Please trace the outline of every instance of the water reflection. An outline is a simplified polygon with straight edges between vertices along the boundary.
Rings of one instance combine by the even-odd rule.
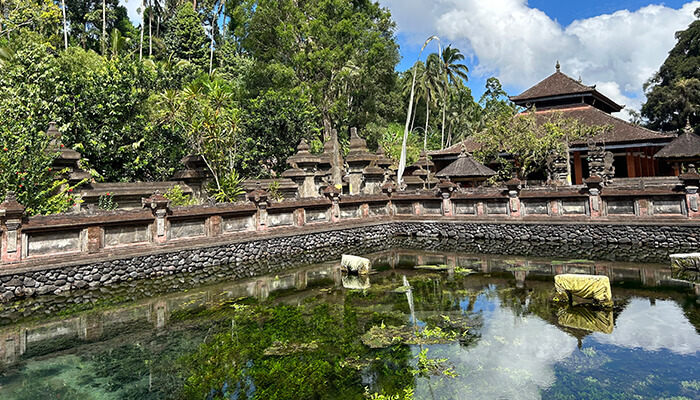
[[[637,348],[649,351],[657,351],[665,349],[677,354],[693,354],[700,351],[700,336],[676,302],[665,300],[657,300],[652,303],[648,299],[634,298],[627,305],[617,319],[615,330],[608,335],[593,334],[591,338],[600,343],[631,349]]]
[[[557,315],[559,325],[571,328],[588,331],[609,334],[613,332],[614,325],[613,316],[613,310],[609,308],[605,309],[597,309],[590,306],[573,306],[560,309]]]
[[[553,389],[575,394],[583,379],[580,371],[598,370],[605,360],[607,372],[636,368],[623,352],[660,352],[643,357],[667,369],[657,374],[677,386],[697,377],[700,345],[698,307],[691,284],[674,281],[669,269],[657,265],[616,263],[574,259],[564,260],[455,253],[429,253],[410,250],[395,250],[368,255],[378,272],[370,276],[343,276],[336,261],[246,280],[237,280],[81,312],[62,309],[67,315],[31,322],[32,312],[42,316],[45,310],[14,306],[7,307],[5,316],[20,315],[29,319],[0,327],[0,359],[9,371],[0,380],[0,398],[12,398],[12,390],[29,385],[33,379],[46,379],[81,393],[89,393],[105,379],[130,375],[130,365],[139,365],[138,376],[109,384],[138,391],[140,398],[172,398],[162,393],[181,393],[183,383],[172,377],[176,373],[183,379],[201,378],[200,388],[260,395],[266,385],[286,385],[295,394],[296,384],[270,374],[290,370],[290,376],[311,376],[335,388],[313,393],[316,398],[359,398],[367,385],[374,392],[399,393],[404,387],[415,388],[417,398],[537,398]],[[397,344],[381,350],[370,349],[358,340],[370,327],[389,326],[420,332],[428,328],[438,337],[420,337],[415,343],[430,349],[430,357],[447,358],[459,376],[455,379],[416,377],[410,372],[419,348]],[[564,308],[550,302],[554,273],[598,273],[611,277],[616,305],[614,311],[582,306]],[[246,366],[229,372],[241,379],[227,382],[213,366]],[[445,264],[445,271],[416,271],[414,265]],[[655,397],[688,393],[671,388]],[[85,375],[95,368],[107,374],[98,378]],[[567,367],[575,378],[572,383],[561,376]],[[285,349],[267,357],[262,354],[271,347]],[[668,357],[686,357],[695,364],[678,369],[686,359]]]

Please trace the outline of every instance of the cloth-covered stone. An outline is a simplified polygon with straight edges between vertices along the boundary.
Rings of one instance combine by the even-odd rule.
[[[609,279],[607,276],[574,274],[555,275],[555,289],[559,300],[567,299],[569,295],[574,295],[586,299],[592,299],[600,303],[607,305],[612,305],[612,297]]]
[[[341,267],[349,273],[366,274],[370,273],[371,263],[369,259],[357,256],[349,255],[342,255],[341,262]]]

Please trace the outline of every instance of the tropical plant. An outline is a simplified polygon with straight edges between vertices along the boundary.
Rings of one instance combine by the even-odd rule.
[[[118,203],[114,199],[114,194],[107,192],[106,194],[102,195],[98,198],[98,203],[97,205],[98,209],[110,211],[118,209]]]
[[[441,148],[445,148],[445,137],[446,117],[447,105],[449,101],[448,91],[450,86],[455,87],[463,86],[468,79],[468,69],[466,65],[458,62],[465,58],[458,49],[449,45],[442,51],[441,58],[441,64],[442,80],[441,84],[442,88],[442,116],[441,139]]]
[[[195,205],[199,202],[192,195],[186,194],[183,191],[181,185],[174,185],[163,194],[163,196],[170,200],[172,206],[184,206]]]

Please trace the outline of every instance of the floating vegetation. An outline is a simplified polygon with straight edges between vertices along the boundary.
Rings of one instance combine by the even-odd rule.
[[[414,375],[418,375],[422,377],[428,377],[432,375],[441,375],[453,378],[458,376],[452,367],[448,365],[448,359],[446,358],[432,359],[427,356],[428,352],[428,348],[425,348],[420,351],[418,358],[417,368],[413,371]]]
[[[424,270],[441,271],[446,271],[450,269],[451,268],[447,265],[442,264],[440,265],[423,265],[415,266],[414,269]]]
[[[307,343],[284,342],[280,341],[274,341],[271,346],[264,350],[264,355],[269,356],[283,356],[295,354],[305,352],[313,351],[318,349],[318,344],[314,341]]]
[[[374,326],[361,337],[362,343],[373,349],[386,348],[395,345],[405,344],[416,337],[408,326],[396,327],[398,326],[386,326],[382,324],[381,326]]]
[[[454,271],[456,275],[464,276],[476,273],[476,271],[470,268],[456,267]]]

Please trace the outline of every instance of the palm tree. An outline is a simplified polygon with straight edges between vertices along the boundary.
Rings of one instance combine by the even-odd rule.
[[[442,52],[441,64],[443,96],[443,108],[442,131],[442,135],[441,144],[444,149],[445,141],[445,123],[447,100],[447,87],[451,85],[456,86],[461,85],[468,80],[468,69],[466,65],[458,62],[466,58],[461,53],[459,49],[451,47],[449,44]]]
[[[426,60],[426,69],[420,80],[420,86],[422,89],[426,103],[426,113],[424,146],[424,150],[427,150],[427,134],[429,127],[430,106],[431,102],[436,105],[437,95],[441,86],[441,62],[437,53],[431,53]]]
[[[402,184],[402,178],[406,162],[406,149],[409,130],[408,130],[413,107],[413,100],[415,92],[416,70],[414,69],[413,73],[411,91],[409,98],[409,103],[407,113],[407,117],[404,129],[404,134],[402,142],[402,146],[398,170],[397,173],[397,183],[400,187]],[[419,60],[422,52],[429,43],[433,40],[438,40],[438,44],[440,43],[440,39],[436,36],[433,35],[426,40],[421,49],[418,56]]]

